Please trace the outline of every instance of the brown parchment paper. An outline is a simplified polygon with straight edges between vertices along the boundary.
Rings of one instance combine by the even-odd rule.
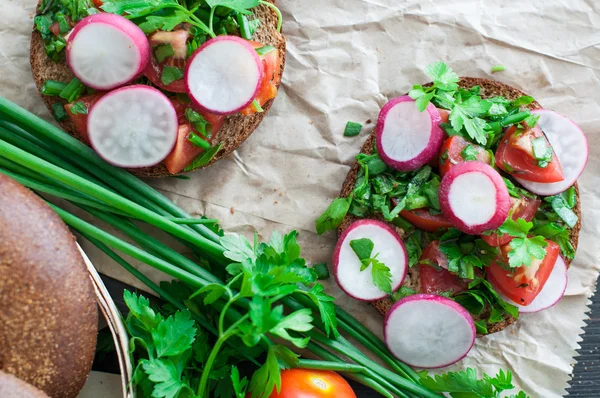
[[[478,339],[472,353],[452,369],[470,366],[491,374],[501,367],[514,370],[516,384],[534,397],[556,397],[564,395],[585,320],[588,300],[594,289],[600,261],[600,174],[600,3],[593,0],[496,0],[492,1],[474,0],[280,0],[288,42],[287,63],[282,87],[271,112],[255,134],[231,156],[207,170],[191,173],[192,180],[165,179],[151,183],[187,211],[221,219],[227,230],[250,234],[256,228],[265,239],[274,228],[283,232],[298,229],[304,254],[311,262],[328,261],[335,241],[333,233],[320,237],[314,233],[314,220],[338,193],[355,155],[374,125],[364,122],[376,119],[379,109],[389,98],[406,92],[412,84],[429,81],[422,71],[427,64],[441,59],[461,75],[496,78],[530,93],[544,105],[574,119],[586,133],[590,144],[590,161],[580,181],[583,207],[583,226],[577,258],[569,271],[570,281],[565,298],[555,307],[542,313],[522,316],[518,324],[496,335]],[[45,117],[50,118],[33,85],[29,64],[29,39],[36,0],[0,0],[0,94]],[[381,334],[382,319],[370,306],[348,300],[332,282],[327,283],[329,292],[376,333]],[[139,283],[85,242],[81,243],[99,271],[135,285]],[[341,134],[348,119],[366,124],[359,137],[346,138]],[[158,281],[165,276],[144,266],[142,270]],[[500,63],[507,71],[492,75],[491,67]]]

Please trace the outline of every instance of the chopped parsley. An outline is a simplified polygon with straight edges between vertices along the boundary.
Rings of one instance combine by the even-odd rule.
[[[171,43],[164,43],[155,47],[154,52],[154,54],[158,62],[161,63],[167,58],[172,56],[175,54],[172,46]]]
[[[466,161],[473,161],[477,160],[478,152],[473,145],[467,144],[463,150],[461,152],[461,157]]]
[[[168,66],[164,66],[162,71],[161,78],[161,82],[166,86],[170,85],[170,84],[183,78],[184,77],[184,73],[183,69],[176,67]]]
[[[532,139],[532,146],[534,158],[538,161],[538,166],[542,168],[547,167],[552,160],[553,151],[551,146],[546,141],[545,137],[541,136],[536,138]]]
[[[71,107],[70,108],[70,112],[75,115],[79,114],[86,115],[88,114],[88,109],[84,103],[80,101],[73,103]]]
[[[54,103],[53,102],[52,107],[54,118],[58,121],[63,121],[67,119],[67,114],[62,103]]]
[[[505,66],[501,65],[496,65],[491,68],[491,72],[494,73],[498,72],[505,71]]]

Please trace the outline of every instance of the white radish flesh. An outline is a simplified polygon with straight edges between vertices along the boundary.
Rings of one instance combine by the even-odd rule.
[[[150,49],[148,41],[142,30],[132,22],[121,16],[107,13],[99,13],[87,17],[80,21],[69,35],[66,49],[67,53],[67,61],[72,72],[78,78],[87,86],[99,90],[109,90],[128,83],[142,73],[148,63],[150,55]]]
[[[442,212],[459,230],[469,234],[480,234],[485,231],[498,228],[507,218],[510,207],[510,198],[506,185],[497,171],[485,163],[476,161],[457,164],[447,172],[441,181],[438,193]]]
[[[438,153],[442,144],[444,134],[440,126],[441,117],[439,112],[431,102],[423,112],[419,111],[413,99],[408,96],[403,96],[392,99],[384,106],[380,112],[376,129],[376,143],[378,152],[383,161],[389,166],[400,171],[408,171],[415,170],[431,161]]]
[[[377,259],[385,264],[390,270],[392,277],[392,290],[397,290],[405,278],[408,264],[406,250],[402,241],[396,232],[385,223],[375,220],[364,219],[355,222],[347,228],[338,241],[333,255],[334,273],[337,283],[344,292],[355,299],[363,301],[372,301],[384,298],[388,295],[374,284],[370,267],[361,272],[361,263],[357,255],[350,246],[350,241],[367,237],[374,243],[373,256],[378,254]]]
[[[176,112],[172,104],[166,96],[157,89],[144,85],[133,85],[114,90],[101,98],[91,109],[88,116],[88,131],[90,143],[100,156],[113,165],[131,168],[152,166],[162,161],[171,151],[176,141],[178,128],[178,120]]]
[[[239,112],[250,104],[257,95],[264,71],[264,67],[256,51],[247,41],[235,36],[220,36],[207,42],[192,55],[188,61],[185,76],[185,82],[189,96],[199,107],[216,114],[231,114]]]
[[[500,293],[500,296],[507,302],[518,307],[519,313],[535,313],[549,308],[553,306],[564,296],[568,283],[568,272],[566,264],[561,256],[559,255],[552,271],[542,289],[531,303],[527,306],[523,306],[517,303]]]
[[[587,140],[581,129],[571,120],[553,111],[545,109],[539,109],[531,112],[540,117],[537,123],[544,133],[552,147],[561,165],[565,178],[563,181],[552,183],[543,183],[527,181],[518,178],[514,178],[525,188],[534,193],[545,196],[555,195],[564,191],[573,185],[582,173],[587,163],[589,150]]]
[[[384,337],[389,350],[400,360],[412,366],[420,368],[437,368],[451,365],[466,356],[474,344],[476,333],[472,317],[462,306],[450,299],[436,295],[424,294],[417,294],[403,299],[395,303],[387,313],[384,323]]]

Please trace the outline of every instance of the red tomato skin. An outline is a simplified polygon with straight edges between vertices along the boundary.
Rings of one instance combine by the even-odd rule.
[[[152,83],[158,87],[167,91],[178,93],[186,93],[185,83],[183,78],[173,82],[168,85],[164,85],[161,80],[163,66],[167,65],[185,69],[187,61],[187,41],[191,35],[187,29],[179,29],[171,32],[157,31],[148,36],[149,44],[153,47],[166,43],[170,43],[174,50],[174,55],[165,59],[162,63],[159,63],[155,56],[153,50],[150,57],[150,61],[143,73]]]
[[[512,220],[524,219],[526,221],[532,221],[541,204],[541,200],[538,198],[530,198],[522,196],[519,200],[511,197],[511,204]],[[496,247],[504,245],[510,242],[513,238],[512,236],[496,232],[489,235],[481,235],[481,237],[485,242],[491,246]]]
[[[449,121],[450,111],[449,111],[445,109],[437,108],[438,112],[439,112],[443,123],[449,123]]]
[[[461,153],[467,145],[471,145],[478,153],[477,160],[487,164],[490,164],[492,160],[490,154],[482,147],[476,144],[471,143],[459,136],[452,136],[444,141],[439,154],[439,172],[442,177],[454,166],[457,164],[467,162],[462,157]]]
[[[451,228],[453,225],[445,218],[443,214],[435,215],[431,215],[426,207],[425,208],[417,209],[399,212],[401,216],[419,229],[430,232],[434,232],[440,229],[447,228]]]
[[[185,110],[190,106],[182,103],[176,99],[172,98],[171,101],[176,111],[178,117],[179,125],[177,140],[173,149],[163,162],[168,170],[172,174],[176,174],[180,172],[198,156],[202,153],[203,149],[192,144],[187,138],[192,128],[185,116]],[[194,109],[199,113],[212,125],[212,137],[206,141],[212,143],[215,139],[224,122],[225,116],[212,114],[203,110]]]
[[[88,114],[74,114],[71,111],[73,104],[66,104],[64,107],[69,118],[74,125],[77,131],[87,144],[89,144],[89,141],[87,125],[88,115],[91,109],[99,99],[107,93],[104,92],[98,92],[93,94],[80,97],[76,102],[81,102],[85,105],[88,110]]]
[[[93,0],[94,5],[98,8],[99,8],[104,4],[103,0]]]
[[[533,156],[531,149],[531,140],[534,138],[545,137],[541,129],[537,126],[524,132],[518,138],[515,134],[517,130],[516,125],[508,128],[500,142],[496,154],[496,164],[499,168],[516,177],[529,181],[545,183],[559,182],[564,180],[564,175],[559,161],[554,152],[551,161],[545,168],[539,167],[538,162]]]
[[[313,370],[305,369],[289,369],[281,372],[281,388],[279,394],[275,388],[268,398],[356,398],[356,395],[346,380],[338,374],[332,371]]]
[[[281,74],[280,55],[278,50],[274,50],[261,57],[264,69],[264,73],[258,93],[255,99],[258,101],[261,106],[265,105],[269,100],[275,98],[278,90],[277,87],[281,79]],[[240,112],[246,116],[253,114],[257,112],[253,105],[251,104]],[[250,43],[255,49],[265,46],[261,43],[250,41]]]
[[[451,291],[455,294],[466,290],[468,286],[467,282],[451,273],[447,269],[447,260],[443,254],[439,249],[439,241],[433,241],[424,249],[421,257],[421,261],[426,260],[441,267],[438,269],[434,266],[424,263],[419,263],[420,271],[421,293],[434,294],[438,294],[444,292]]]
[[[487,278],[493,286],[513,301],[524,306],[531,304],[531,303],[543,288],[553,268],[560,253],[560,246],[553,241],[547,240],[548,244],[546,248],[546,254],[533,278],[528,278],[526,274],[529,267],[522,266],[510,271],[503,268],[495,260],[487,269]],[[502,261],[507,263],[506,254],[510,249],[510,243],[501,248],[503,258]]]

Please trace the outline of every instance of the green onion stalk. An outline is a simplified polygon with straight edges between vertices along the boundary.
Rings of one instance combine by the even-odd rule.
[[[90,148],[56,127],[0,96],[0,172],[41,194],[64,199],[118,230],[133,240],[136,245],[127,242],[75,216],[61,206],[50,204],[64,222],[96,246],[162,298],[177,308],[187,308],[184,303],[171,296],[120,257],[115,251],[120,252],[163,272],[195,289],[214,283],[224,285],[222,280],[209,271],[138,228],[137,223],[142,222],[158,228],[179,240],[211,264],[221,266],[230,263],[223,255],[225,249],[220,244],[220,235],[209,227],[217,225],[217,220],[192,217],[150,186],[124,170],[109,165]],[[421,386],[417,372],[395,358],[379,338],[343,309],[335,307],[339,330],[364,346],[366,350],[386,364],[387,368],[374,361],[343,336],[336,337],[327,335],[316,305],[301,291],[281,300],[291,310],[306,308],[313,310],[316,330],[302,333],[311,339],[308,349],[321,361],[300,360],[299,365],[310,368],[337,370],[386,396],[437,398],[441,396]],[[229,326],[243,315],[234,307],[249,310],[249,300],[239,299],[230,308],[221,300],[212,304],[215,309],[224,313],[224,320]],[[206,317],[196,311],[193,317],[199,325],[219,337],[219,332]],[[267,347],[272,343],[265,337],[260,346]],[[341,360],[333,352],[341,354],[349,360]]]

